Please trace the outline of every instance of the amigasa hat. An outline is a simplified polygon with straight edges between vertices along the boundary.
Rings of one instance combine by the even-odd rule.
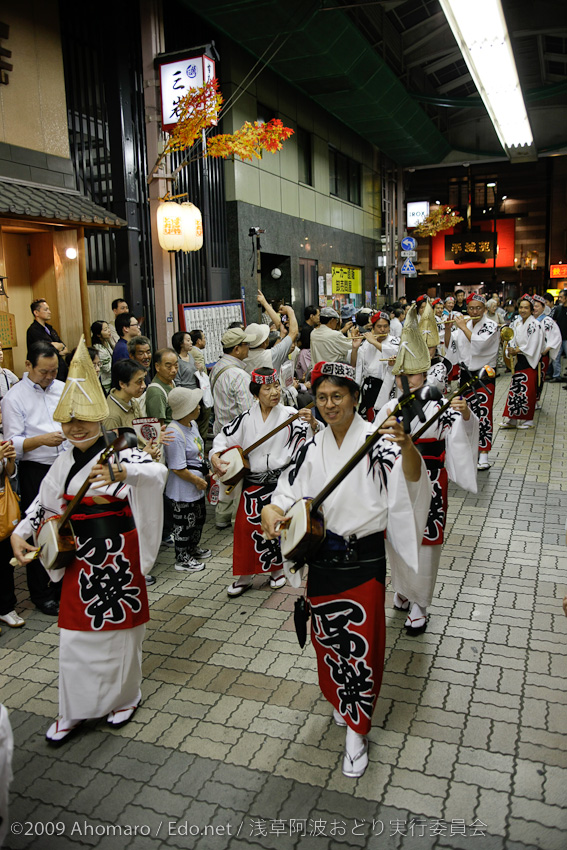
[[[409,310],[403,325],[399,351],[392,371],[393,375],[404,374],[414,374],[425,373],[430,368],[431,360],[427,344],[418,326],[417,311],[417,305],[413,304]]]
[[[108,406],[104,393],[85,343],[84,335],[82,335],[78,346],[72,359],[63,391],[53,415],[53,419],[58,422],[67,423],[74,419],[92,422],[101,422],[109,416]]]
[[[440,341],[438,327],[434,312],[430,302],[428,301],[425,306],[423,312],[419,318],[419,329],[423,336],[428,347],[429,348],[438,346]]]

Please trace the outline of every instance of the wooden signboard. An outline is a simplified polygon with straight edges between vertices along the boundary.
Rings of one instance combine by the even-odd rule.
[[[16,322],[15,315],[7,312],[0,311],[0,342],[3,348],[10,349],[16,347],[17,345]]]

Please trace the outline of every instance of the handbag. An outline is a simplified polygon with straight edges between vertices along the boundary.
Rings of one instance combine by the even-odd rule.
[[[10,536],[20,520],[21,516],[18,496],[14,493],[8,476],[4,472],[0,477],[0,510],[0,541],[4,540]]]
[[[202,400],[203,406],[211,408],[214,405],[211,385],[209,377],[206,373],[197,371],[195,377],[203,393]]]

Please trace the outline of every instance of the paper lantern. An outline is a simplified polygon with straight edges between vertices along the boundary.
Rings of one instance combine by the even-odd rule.
[[[157,223],[159,244],[163,250],[170,251],[177,251],[182,249],[184,241],[183,211],[180,204],[170,201],[159,204],[157,212]]]
[[[181,250],[188,252],[196,251],[202,248],[203,242],[203,229],[201,212],[195,205],[189,202],[185,202],[180,205],[183,216],[183,231],[184,235]]]

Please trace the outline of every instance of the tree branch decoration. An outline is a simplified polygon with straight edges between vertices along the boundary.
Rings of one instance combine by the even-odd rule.
[[[281,149],[284,141],[294,133],[292,129],[284,126],[281,120],[273,119],[267,123],[247,122],[233,134],[221,134],[207,138],[206,151],[187,159],[184,164],[203,157],[224,158],[236,156],[243,160],[261,159],[263,150],[274,154]],[[177,104],[178,121],[171,133],[165,147],[162,157],[175,151],[184,151],[191,147],[201,136],[203,130],[211,126],[217,119],[223,98],[218,89],[218,81],[214,78],[198,88],[192,89]]]
[[[438,233],[453,227],[464,220],[458,213],[448,206],[435,206],[421,223],[414,228],[414,234],[426,237],[434,236]]]

